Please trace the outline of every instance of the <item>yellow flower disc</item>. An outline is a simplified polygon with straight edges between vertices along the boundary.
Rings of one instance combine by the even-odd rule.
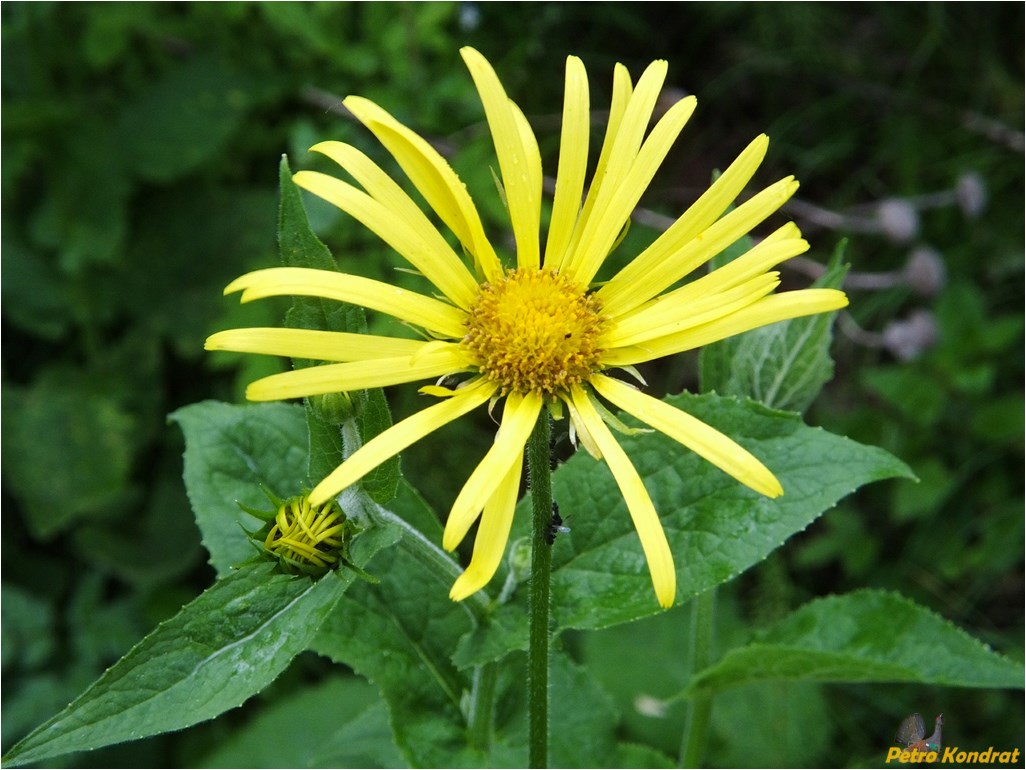
[[[315,507],[310,505],[306,495],[287,500],[282,502],[264,541],[265,549],[277,558],[292,571],[314,574],[325,572],[338,562],[341,550],[345,543],[345,517],[334,500]]]
[[[597,300],[571,281],[553,271],[521,268],[510,272],[500,281],[484,284],[471,310],[467,333],[462,343],[474,356],[482,373],[507,393],[558,395],[586,380],[598,368],[600,349],[596,346],[603,325]]]

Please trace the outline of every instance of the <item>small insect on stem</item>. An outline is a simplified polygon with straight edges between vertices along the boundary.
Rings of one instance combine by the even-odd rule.
[[[570,528],[563,524],[563,520],[560,515],[558,503],[553,500],[552,507],[552,515],[549,526],[545,534],[546,542],[550,545],[554,544],[556,536],[560,533],[570,533]]]

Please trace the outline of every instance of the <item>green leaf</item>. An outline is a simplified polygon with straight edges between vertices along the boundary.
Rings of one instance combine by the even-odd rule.
[[[825,718],[832,710],[819,684],[786,682],[755,684],[717,695],[712,715],[708,767],[749,767],[755,764],[769,768],[820,766],[820,760],[830,748],[837,727],[832,719]],[[743,740],[739,740],[739,728],[743,724]]]
[[[0,270],[3,276],[0,292],[4,319],[31,335],[55,341],[63,335],[71,324],[74,314],[70,291],[56,265],[37,251],[29,248],[21,239],[13,221],[5,216],[0,238]]]
[[[139,177],[148,181],[166,182],[182,178],[213,157],[226,146],[231,136],[243,127],[243,120],[256,85],[249,76],[233,72],[231,64],[216,55],[204,53],[181,60],[172,65],[165,74],[123,105],[113,128],[126,163]]]
[[[775,501],[751,491],[709,463],[659,432],[619,439],[642,477],[660,516],[677,566],[677,604],[732,578],[759,561],[863,484],[894,477],[913,477],[906,465],[884,451],[804,425],[797,415],[769,409],[754,402],[709,395],[681,394],[666,401],[727,434],[767,464],[782,484],[785,493]],[[623,499],[606,467],[581,452],[554,474],[553,489],[564,519],[571,521],[571,533],[557,540],[554,553],[553,604],[558,628],[599,628],[657,612],[648,569]]]
[[[685,724],[685,703],[669,699],[687,683],[689,662],[684,643],[690,638],[690,612],[682,607],[670,611],[606,629],[573,635],[580,660],[611,696],[622,715],[618,732],[620,738],[648,745],[676,756]],[[722,626],[723,612],[718,617]],[[647,766],[634,764],[625,766]]]
[[[911,682],[950,686],[990,688],[1023,688],[1024,666],[995,652],[942,617],[897,594],[867,589],[845,595],[828,597],[810,602],[745,646],[731,650],[717,664],[696,675],[689,688],[689,694],[717,690],[754,681]]]
[[[174,463],[166,462],[157,466],[164,471],[150,486],[146,500],[128,515],[122,516],[114,523],[104,520],[77,527],[73,534],[74,548],[92,563],[117,576],[128,583],[149,588],[169,581],[201,563],[204,554],[197,539],[197,529],[177,467],[179,460],[175,455]]]
[[[287,158],[283,156],[279,168],[280,203],[278,232],[280,256],[286,266],[336,271],[337,266],[328,249],[311,230],[299,190],[293,182]],[[286,317],[286,325],[290,327],[366,334],[367,326],[363,308],[349,304],[313,297],[295,297]],[[313,483],[318,482],[342,462],[345,453],[351,454],[358,446],[345,447],[339,430],[318,417],[313,408],[308,407],[310,438],[310,476]],[[378,388],[351,392],[358,421],[360,442],[364,443],[391,426],[391,415],[382,390]],[[399,456],[395,456],[379,466],[362,480],[362,486],[375,501],[384,504],[394,497],[400,474]],[[316,361],[295,359],[293,364],[298,368],[316,365]]]
[[[318,581],[272,573],[272,564],[247,567],[214,584],[173,618],[161,624],[68,707],[17,744],[5,759],[5,764],[18,765],[69,752],[86,750],[186,727],[236,707],[274,680],[296,654],[305,649],[314,633],[356,576],[352,571],[339,570]]]
[[[677,768],[676,763],[671,757],[647,745],[621,742],[616,747],[617,753],[611,766],[622,768]]]
[[[128,233],[128,202],[131,189],[128,169],[123,162],[122,146],[110,126],[109,117],[90,113],[76,121],[75,130],[65,133],[47,155],[52,160],[60,159],[46,174],[48,194],[40,198],[38,207],[31,217],[30,227],[34,244],[55,250],[61,268],[69,275],[80,275],[91,266],[114,264],[121,255]]]
[[[248,723],[234,730],[197,764],[201,767],[267,767],[401,767],[402,759],[392,743],[386,712],[377,690],[366,681],[350,677],[333,676],[310,687],[284,697],[270,699]]]
[[[661,519],[676,564],[678,604],[732,578],[762,560],[794,534],[801,531],[841,499],[866,483],[895,477],[914,478],[907,466],[886,452],[803,424],[799,415],[773,410],[755,402],[720,396],[681,394],[665,401],[725,433],[766,463],[782,484],[785,494],[774,501],[755,493],[660,432],[618,437],[645,483]],[[659,612],[645,558],[621,494],[606,466],[581,451],[553,473],[553,495],[571,532],[558,536],[553,547],[552,610],[556,630],[602,628]],[[523,649],[527,638],[514,619],[526,611],[526,586],[522,584],[510,603],[497,608],[489,625],[472,632],[460,647],[459,664],[466,666],[499,659],[505,650]],[[530,518],[530,498],[520,501],[511,541]],[[624,416],[625,423],[640,424]]]
[[[17,451],[5,452],[3,470],[5,480],[21,501],[27,525],[36,537],[47,540],[82,519],[94,516],[126,500],[138,422],[122,404],[118,394],[94,391],[79,371],[53,367],[28,388],[5,387],[3,394],[3,443],[8,447],[17,447]]]
[[[918,369],[905,365],[888,365],[863,369],[859,375],[860,382],[869,393],[878,397],[918,428],[928,429],[936,425],[951,402],[951,397],[944,383],[933,377],[926,376]]]
[[[57,645],[52,607],[48,602],[13,584],[4,583],[0,588],[0,607],[2,611],[0,659],[4,671],[19,670],[31,670],[41,667],[52,655]]]
[[[829,353],[835,312],[818,314],[770,324],[704,347],[699,357],[701,390],[753,398],[771,407],[802,412],[810,405],[833,375],[833,363]],[[824,275],[815,284],[818,288],[840,288],[847,268],[842,262],[845,243],[840,242]]]
[[[318,746],[318,751],[309,766],[313,767],[336,768],[346,767],[357,768],[400,768],[408,766],[395,746],[386,703],[379,701],[336,731],[332,737]]]
[[[273,258],[275,195],[267,187],[215,186],[194,180],[175,185],[146,188],[144,207],[140,207],[134,219],[131,236],[125,246],[125,267],[114,281],[108,274],[89,275],[90,311],[107,314],[105,323],[116,329],[122,314],[135,320],[152,340],[154,335],[169,341],[184,360],[194,360],[203,355],[201,340],[215,330],[228,328],[228,321],[239,319],[252,326],[269,326],[271,309],[278,305],[275,315],[281,312],[279,300],[243,305],[225,299],[219,290],[242,272]],[[229,354],[206,354],[205,363],[215,363]]]
[[[257,553],[246,532],[258,530],[263,523],[241,510],[239,504],[260,510],[271,507],[260,485],[282,498],[299,493],[306,474],[307,432],[303,408],[289,404],[265,404],[249,406],[237,406],[208,400],[176,410],[169,418],[181,425],[186,441],[184,477],[187,492],[213,566],[221,577],[252,557]]]
[[[615,738],[619,716],[611,698],[585,669],[572,662],[565,654],[553,653],[550,657],[550,671],[549,686],[553,695],[550,710],[549,760],[552,767],[616,767],[616,748]]]

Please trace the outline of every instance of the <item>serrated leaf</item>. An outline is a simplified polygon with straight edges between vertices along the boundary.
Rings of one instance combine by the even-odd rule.
[[[222,576],[254,556],[256,551],[247,534],[263,525],[259,520],[240,509],[239,503],[258,510],[270,509],[270,505],[260,485],[282,498],[299,493],[306,474],[307,434],[304,410],[296,405],[279,403],[244,406],[206,401],[177,410],[168,417],[181,426],[186,440],[183,477],[192,507],[213,567]]]
[[[1000,655],[942,617],[897,594],[869,589],[812,601],[767,631],[761,632],[753,643],[731,650],[717,664],[696,675],[688,691],[693,694],[761,680],[853,682],[912,682],[960,687],[1023,688],[1024,666]]]
[[[906,465],[886,452],[803,424],[798,415],[772,410],[754,402],[711,395],[682,394],[665,400],[733,438],[769,466],[781,483],[785,493],[775,501],[757,494],[659,432],[619,439],[646,483],[667,535],[676,566],[679,604],[733,577],[758,562],[864,483],[895,477],[914,477]],[[553,490],[565,520],[571,514],[575,523],[569,535],[558,540],[554,553],[553,604],[558,628],[599,628],[657,612],[647,567],[622,497],[605,466],[580,453],[554,474]]]
[[[20,765],[68,752],[86,750],[182,728],[213,717],[238,705],[273,681],[295,655],[306,648],[311,637],[352,582],[356,573],[342,569],[318,581],[272,573],[272,565],[263,564],[245,568],[219,581],[152,632],[63,711],[17,744],[5,758],[5,765]]]
[[[699,358],[701,390],[752,398],[774,408],[802,412],[809,406],[833,375],[833,363],[829,353],[835,312],[817,314],[771,324],[704,347]],[[844,247],[844,241],[837,248],[825,273],[814,285],[823,288],[840,288],[848,267],[841,263]]]
[[[280,257],[286,266],[336,271],[337,266],[328,249],[311,230],[299,190],[293,182],[287,158],[283,156],[279,166],[280,197],[278,231]],[[286,317],[286,325],[290,327],[354,333],[367,333],[367,326],[364,311],[360,306],[314,297],[295,297]],[[342,462],[345,453],[352,453],[357,447],[344,447],[338,429],[325,424],[313,413],[309,414],[310,429],[310,476],[313,483],[318,482]],[[391,415],[382,390],[378,388],[352,392],[359,427],[360,441],[364,443],[391,426]],[[362,486],[375,501],[385,504],[394,496],[400,475],[399,456],[394,456],[379,466],[361,480]],[[316,365],[315,361],[294,358],[294,365],[298,368]]]
[[[858,487],[874,481],[897,477],[914,478],[907,466],[886,452],[803,424],[799,415],[770,409],[756,402],[720,396],[681,394],[665,401],[725,433],[762,460],[780,480],[785,492],[776,501],[760,496],[660,432],[618,438],[645,483],[660,517],[674,557],[678,586],[676,602],[680,604],[756,564]],[[651,615],[659,611],[640,544],[620,492],[606,466],[581,451],[553,473],[553,495],[571,531],[557,538],[553,547],[552,610],[556,630],[601,628]],[[496,609],[497,622],[475,632],[461,646],[458,661],[464,666],[500,658],[503,650],[522,649],[527,637],[509,620],[526,607],[526,585],[519,587],[511,603]],[[531,518],[529,497],[520,503],[514,526],[522,526]]]

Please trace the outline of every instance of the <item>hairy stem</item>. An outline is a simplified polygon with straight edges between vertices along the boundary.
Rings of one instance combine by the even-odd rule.
[[[527,446],[529,477],[533,506],[532,560],[529,605],[528,692],[529,716],[529,768],[545,768],[548,762],[548,680],[550,632],[549,625],[549,596],[551,565],[551,546],[548,535],[552,514],[550,430],[548,412],[543,408]]]
[[[698,596],[692,601],[691,634],[691,653],[689,671],[691,677],[713,663],[716,589],[713,588]],[[712,695],[701,695],[693,698],[690,704],[681,744],[679,766],[685,768],[695,768],[700,766],[705,752],[712,708]]]
[[[474,669],[468,716],[468,736],[469,742],[472,747],[482,751],[487,751],[491,743],[492,731],[492,724],[495,701],[496,686],[498,674],[498,664],[492,661]]]

